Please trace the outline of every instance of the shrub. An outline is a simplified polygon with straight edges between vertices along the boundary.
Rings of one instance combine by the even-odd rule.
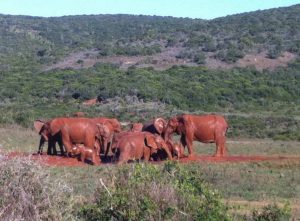
[[[0,220],[72,220],[72,201],[72,194],[73,190],[66,185],[64,181],[51,179],[48,170],[28,159],[21,158],[19,159],[11,159],[8,161],[4,160],[0,161]]]
[[[164,168],[157,166],[141,164],[136,164],[123,167],[118,167],[116,173],[110,176],[113,178],[105,183],[100,184],[95,194],[95,199],[93,203],[85,205],[79,210],[79,217],[85,220],[229,220],[227,213],[227,208],[221,203],[219,194],[210,188],[200,177],[199,171],[195,170],[188,171],[173,162],[165,164]]]
[[[256,221],[282,221],[289,220],[291,217],[291,210],[288,204],[287,204],[282,208],[278,207],[277,203],[272,205],[269,205],[265,206],[261,212],[259,212],[256,210],[253,211],[251,220]]]

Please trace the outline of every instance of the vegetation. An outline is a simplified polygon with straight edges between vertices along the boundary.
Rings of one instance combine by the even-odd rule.
[[[1,159],[0,164],[0,195],[1,193],[0,202],[0,220],[7,220],[69,220],[73,217],[72,212],[74,206],[73,195],[73,190],[66,183],[63,179],[52,179],[49,172],[36,163],[28,159],[12,159],[8,161],[3,159],[3,155],[0,155]]]
[[[29,128],[35,118],[48,118],[70,114],[79,110],[87,112],[89,116],[105,115],[117,117],[122,120],[146,121],[156,116],[161,115],[166,117],[183,112],[208,113],[228,113],[227,117],[231,128],[229,132],[230,136],[250,137],[300,140],[300,123],[299,118],[300,108],[300,78],[298,66],[298,60],[292,65],[287,68],[282,68],[272,72],[266,71],[260,72],[253,69],[211,70],[201,67],[187,67],[177,66],[165,71],[155,71],[151,69],[131,69],[123,71],[112,65],[99,64],[89,69],[78,70],[66,69],[40,73],[4,74],[0,83],[1,90],[0,97],[2,101],[0,112],[0,122],[7,124],[16,123]],[[97,96],[108,100],[109,104],[101,104],[97,106],[88,108],[81,105],[82,101]],[[145,107],[148,102],[154,102],[150,109]]]
[[[290,206],[294,210],[289,212],[295,217],[299,217],[298,199],[300,195],[298,182],[300,182],[299,159],[291,160],[282,159],[278,161],[239,163],[209,163],[201,162],[194,164],[140,165],[130,164],[121,168],[113,165],[96,167],[92,166],[80,167],[42,167],[32,162],[11,161],[2,161],[0,173],[1,179],[5,184],[1,190],[5,191],[9,195],[13,193],[9,190],[24,188],[28,194],[32,193],[35,197],[38,191],[37,183],[47,189],[34,198],[38,209],[40,204],[38,200],[43,200],[44,194],[48,193],[51,202],[50,207],[46,210],[41,209],[42,213],[58,212],[62,209],[73,216],[84,218],[89,210],[89,216],[96,216],[104,211],[97,210],[98,204],[106,208],[110,205],[107,201],[97,202],[109,195],[103,184],[107,187],[109,191],[115,197],[109,201],[114,204],[115,208],[129,208],[121,199],[128,193],[131,200],[142,201],[149,191],[150,182],[137,182],[141,179],[156,182],[155,187],[162,191],[166,184],[171,188],[176,187],[175,182],[183,182],[187,181],[183,176],[197,178],[190,182],[200,181],[194,185],[199,186],[208,191],[207,196],[212,192],[221,198],[227,214],[235,220],[250,220],[253,215],[249,211],[257,210],[257,215],[262,213],[264,205],[277,203],[279,209],[284,208],[283,204],[290,201]],[[289,141],[275,141],[262,139],[228,142],[227,146],[230,154],[237,155],[287,155],[300,156],[299,142]],[[36,152],[39,140],[39,136],[34,131],[17,126],[0,127],[0,146],[2,153],[6,151]],[[216,147],[212,144],[203,144],[194,142],[196,152],[203,155],[210,155],[214,153]],[[152,214],[154,217],[157,211],[150,202],[147,210],[137,210],[143,214]],[[138,191],[129,193],[122,189],[122,185],[133,187]],[[182,186],[189,196],[193,189]],[[6,188],[9,182],[15,184],[13,189]],[[70,207],[61,206],[65,199]],[[128,183],[124,178],[130,175],[135,177],[130,177]],[[161,200],[159,205],[168,206]],[[147,187],[147,191],[142,192],[142,187]],[[193,207],[188,211],[196,211]],[[171,192],[175,194],[182,194],[177,192]],[[139,192],[143,197],[138,197]],[[213,200],[210,205],[215,205]],[[7,201],[12,198],[6,197]],[[278,210],[273,209],[274,213]],[[100,177],[103,183],[101,184]]]
[[[74,111],[84,111],[89,117],[102,115],[117,118],[123,121],[147,121],[157,116],[169,117],[181,113],[219,113],[225,116],[230,126],[227,136],[237,138],[270,138],[283,141],[261,141],[228,143],[229,153],[264,155],[271,154],[299,154],[299,143],[286,140],[300,140],[300,58],[287,67],[260,71],[250,68],[237,68],[225,70],[210,70],[202,66],[210,56],[228,63],[234,63],[248,53],[266,52],[266,56],[272,59],[279,57],[286,50],[299,56],[300,50],[300,4],[290,7],[247,13],[210,20],[149,16],[113,15],[81,16],[69,16],[57,18],[0,15],[0,125],[0,150],[32,152],[36,150],[38,136],[30,129],[35,118],[50,118],[58,116],[71,116]],[[163,165],[132,164],[121,167],[45,168],[27,159],[7,160],[0,153],[0,220],[32,219],[37,220],[97,220],[101,219],[142,220],[286,220],[291,216],[290,208],[270,204],[261,209],[255,208],[251,214],[239,214],[241,207],[226,200],[272,201],[293,200],[299,197],[299,160],[237,164],[208,164],[204,163],[185,165],[170,163]],[[196,63],[199,67],[174,66],[166,71],[156,71],[151,68],[137,68],[132,66],[126,70],[121,70],[118,65],[97,64],[87,69],[53,69],[45,72],[45,67],[56,63],[70,53],[92,51],[100,58],[115,55],[137,56],[158,54],[166,49],[177,51],[176,57]],[[99,96],[107,102],[88,107],[82,105],[82,101]],[[195,148],[199,153],[212,154],[214,147],[208,144],[204,145],[196,143]],[[80,58],[75,62],[82,67],[85,61]]]
[[[211,189],[200,177],[199,171],[193,170],[186,170],[173,163],[167,163],[163,168],[147,165],[133,165],[129,167],[121,168],[117,168],[113,178],[106,182],[107,187],[103,184],[96,190],[94,202],[83,206],[80,212],[80,216],[87,220],[110,220],[114,219],[119,220],[188,220],[230,220],[225,206],[220,201],[218,193]]]

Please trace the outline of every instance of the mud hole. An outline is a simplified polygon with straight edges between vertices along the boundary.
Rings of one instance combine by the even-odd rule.
[[[235,155],[223,157],[216,157],[204,155],[196,155],[192,157],[186,157],[179,159],[179,163],[195,163],[199,162],[199,163],[203,162],[214,163],[240,163],[251,162],[272,161],[279,162],[292,160],[296,160],[296,161],[300,160],[300,156],[261,156],[257,155],[251,156],[241,155],[237,156]],[[44,165],[49,166],[87,166],[92,164],[88,161],[82,163],[78,158],[74,157],[69,158],[61,156],[53,156],[44,154],[44,155],[33,154],[26,152],[10,152],[4,156],[3,160],[9,160],[15,158],[22,157],[37,161]],[[101,165],[112,165],[116,163],[110,160],[102,161]],[[150,163],[162,163],[165,161],[152,161]]]

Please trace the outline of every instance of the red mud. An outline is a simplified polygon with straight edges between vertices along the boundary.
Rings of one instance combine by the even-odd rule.
[[[296,157],[290,156],[235,156],[217,157],[209,156],[198,155],[188,158],[182,158],[178,161],[182,163],[197,162],[201,162],[224,163],[232,163],[253,162],[270,161],[293,160],[300,160],[300,156],[294,156]],[[49,166],[85,166],[90,164],[84,163],[80,161],[76,158],[70,158],[59,156],[40,155],[27,153],[23,152],[10,152],[7,156],[8,159],[19,157],[28,157],[31,159],[41,162],[41,164]],[[108,165],[113,163],[103,163],[103,165]]]

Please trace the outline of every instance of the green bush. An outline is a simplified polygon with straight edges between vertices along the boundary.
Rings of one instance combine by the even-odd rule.
[[[227,213],[227,208],[221,203],[219,194],[214,190],[200,178],[201,173],[196,170],[186,170],[178,165],[174,162],[170,162],[165,164],[164,168],[156,166],[143,164],[135,164],[124,167],[118,167],[116,172],[109,181],[100,185],[95,194],[95,199],[93,203],[87,204],[81,207],[79,213],[79,217],[84,220],[209,220],[231,220]]]
[[[271,204],[273,205],[268,205],[263,208],[261,212],[254,210],[252,213],[252,219],[250,220],[257,221],[286,221],[290,219],[291,217],[291,209],[287,203],[283,208],[278,207],[278,205],[276,204]]]

